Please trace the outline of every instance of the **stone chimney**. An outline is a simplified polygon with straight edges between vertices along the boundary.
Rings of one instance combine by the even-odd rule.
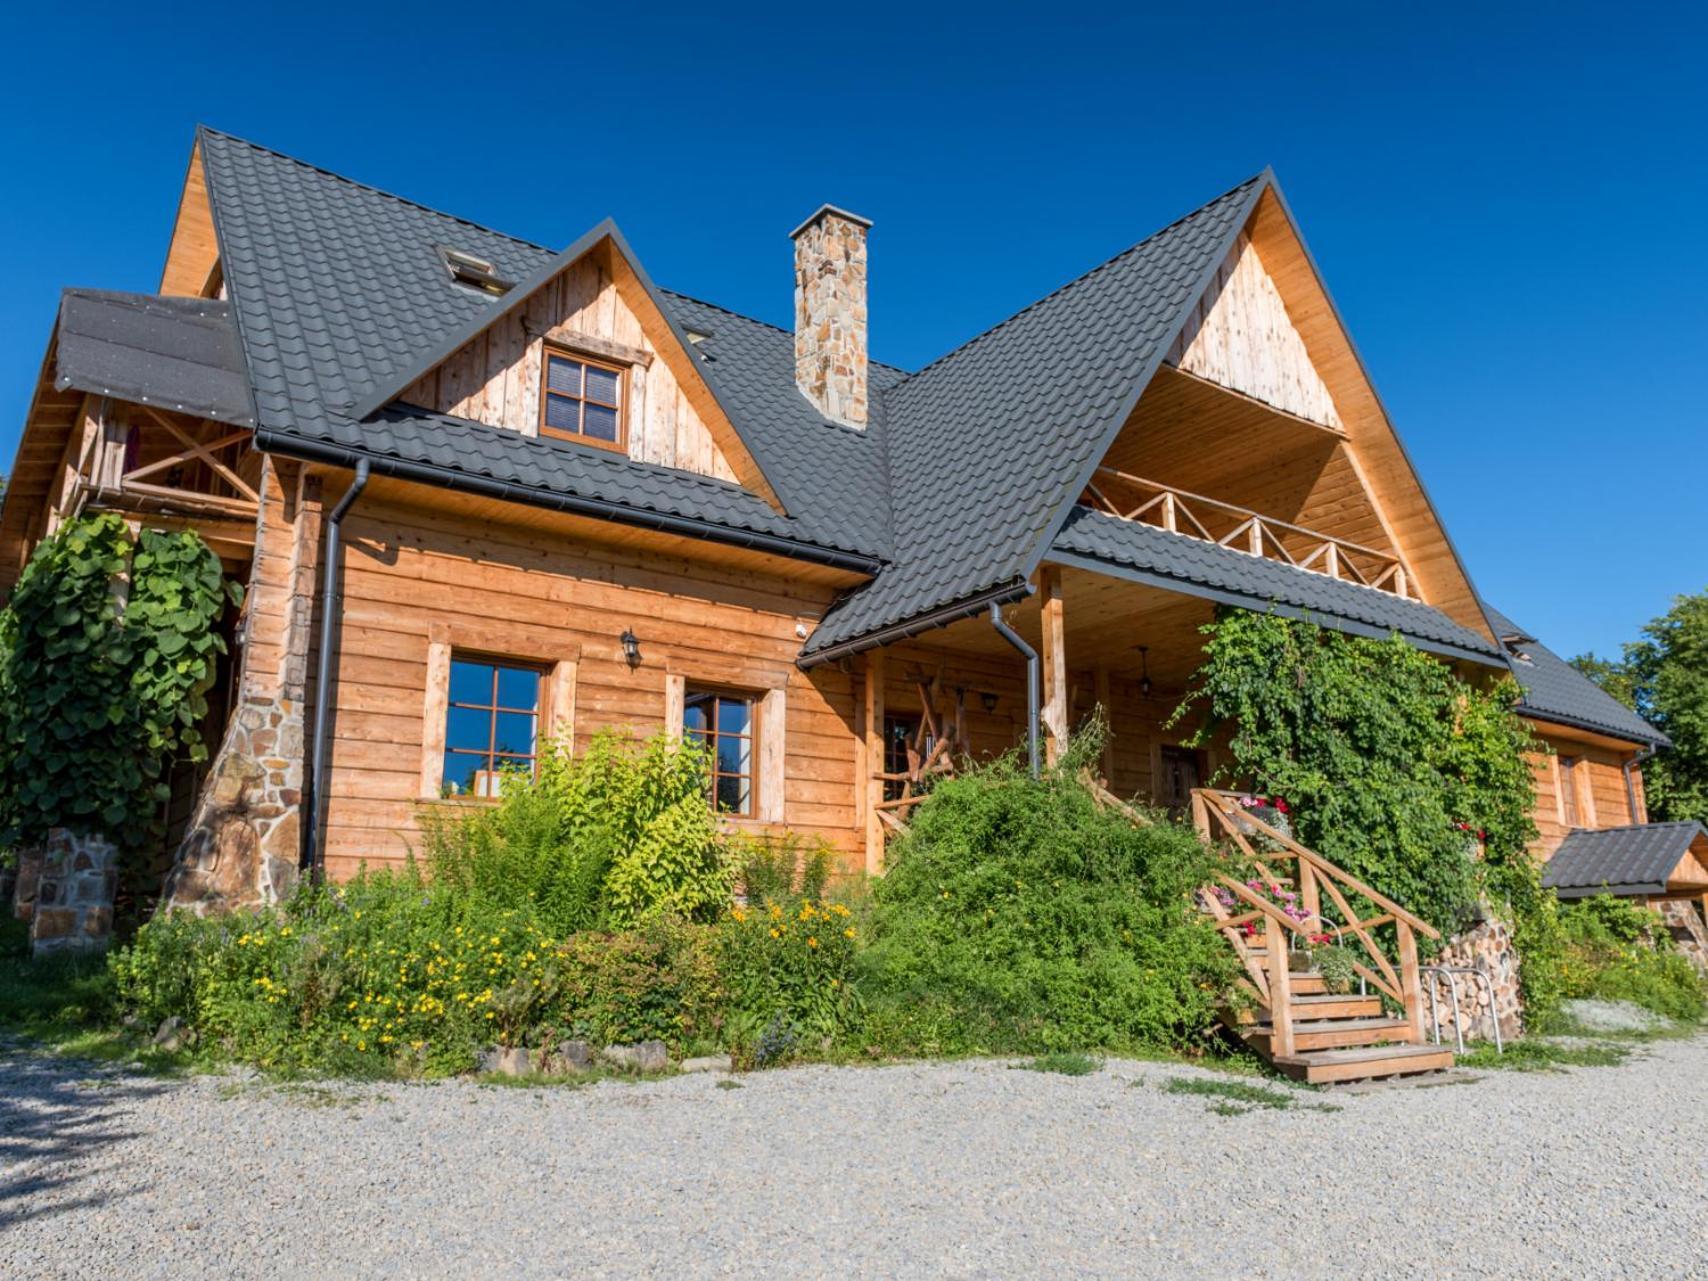
[[[797,385],[820,412],[835,421],[863,430],[868,420],[867,233],[871,222],[826,203],[790,235],[795,245],[795,356]]]

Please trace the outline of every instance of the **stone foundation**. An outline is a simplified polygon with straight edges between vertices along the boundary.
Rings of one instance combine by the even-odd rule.
[[[1692,902],[1680,900],[1661,900],[1652,904],[1659,912],[1680,952],[1687,957],[1704,976],[1708,979],[1708,932],[1701,914]]]
[[[43,847],[21,852],[15,912],[29,921],[33,957],[78,952],[104,951],[111,936],[117,877],[118,848],[104,837],[52,828]]]
[[[300,857],[299,810],[302,792],[304,716],[300,701],[281,699],[268,703],[251,699],[234,713],[164,887],[161,902],[162,910],[182,909],[204,914],[274,902],[290,893],[297,880]]]
[[[1509,1040],[1520,1036],[1523,1029],[1523,1008],[1520,992],[1521,961],[1506,924],[1491,917],[1452,939],[1446,948],[1426,964],[1475,968],[1487,974],[1492,981],[1493,1003],[1491,1011],[1489,986],[1469,975],[1458,975],[1458,996],[1465,1041],[1493,1039],[1494,1020],[1498,1019],[1502,1038]],[[1455,1039],[1454,1018],[1448,982],[1441,975],[1423,974],[1426,1034],[1431,1031],[1428,1009],[1429,989],[1434,986],[1444,1045]]]

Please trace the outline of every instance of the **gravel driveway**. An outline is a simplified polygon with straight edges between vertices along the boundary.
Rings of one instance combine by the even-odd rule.
[[[1169,1079],[1212,1075],[1157,1063],[1113,1062],[1087,1078],[1042,1074],[992,1062],[782,1071],[740,1078],[736,1089],[705,1076],[571,1089],[501,1088],[464,1083],[283,1089],[238,1076],[166,1082],[15,1052],[0,1058],[0,1275],[25,1277],[728,1276],[1175,1277],[1677,1277],[1708,1274],[1708,1038],[1656,1044],[1622,1067],[1543,1074],[1493,1073],[1465,1085],[1297,1096],[1305,1106],[1225,1117],[1209,1098],[1167,1092]]]

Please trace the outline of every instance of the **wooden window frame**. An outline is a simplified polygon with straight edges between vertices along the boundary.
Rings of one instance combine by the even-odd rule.
[[[1557,796],[1560,824],[1568,829],[1583,828],[1582,799],[1577,783],[1579,768],[1582,757],[1570,754],[1560,754],[1556,756],[1559,785]]]
[[[684,732],[687,689],[691,683],[697,690],[722,690],[750,698],[755,713],[757,773],[752,817],[721,815],[736,826],[766,829],[785,824],[787,787],[788,695],[792,665],[750,662],[741,660],[711,661],[694,656],[672,655],[667,658],[663,692],[664,723],[670,733],[680,735]]]
[[[539,377],[539,402],[537,410],[537,432],[540,437],[575,442],[623,454],[628,452],[628,417],[630,368],[610,360],[592,356],[565,345],[543,341]],[[614,408],[598,401],[589,402],[586,397],[585,367],[599,368],[617,376],[616,440],[607,441],[547,425],[547,411],[550,398],[573,399],[584,406],[589,403],[605,408]],[[574,397],[549,391],[549,368],[553,358],[576,362],[584,367],[581,393]],[[585,422],[585,407],[581,413]]]
[[[883,773],[890,774],[910,772],[914,765],[912,744],[920,729],[923,717],[920,712],[886,711],[883,720],[882,744],[883,758],[880,767]],[[900,780],[884,779],[882,787],[883,800],[888,801],[899,799],[904,785]],[[893,750],[896,744],[891,731],[898,726],[906,726],[906,732],[901,741],[901,749],[899,758]],[[929,752],[934,743],[929,743],[925,750]]]
[[[488,727],[487,749],[482,753],[441,744],[441,794],[444,786],[443,757],[451,755],[485,759],[488,772],[497,773],[502,767],[499,763],[527,761],[531,777],[538,777],[539,749],[542,736],[542,723],[548,715],[551,672],[546,664],[460,648],[452,648],[450,664],[461,662],[492,667],[492,704],[457,703],[449,695],[449,666],[447,672],[444,738],[448,739],[450,713],[457,708],[487,713]],[[532,753],[501,753],[496,752],[497,720],[499,713],[531,716],[533,720]],[[532,673],[536,681],[533,710],[509,707],[498,703],[499,673],[504,670]],[[500,795],[486,796],[458,793],[448,799],[500,800]]]
[[[684,686],[684,719],[680,730],[685,738],[690,736],[685,719],[687,706],[697,698],[712,698],[712,716],[704,736],[712,751],[712,773],[709,800],[718,816],[739,820],[755,820],[765,811],[761,801],[762,781],[762,714],[763,692],[704,682],[691,682]],[[717,768],[717,739],[726,738],[746,739],[748,743],[748,772],[744,774],[728,773]],[[748,784],[747,807],[742,810],[725,810],[717,807],[717,782],[722,777],[746,779]],[[745,735],[725,734],[717,728],[717,706],[724,701],[745,703],[749,729]]]

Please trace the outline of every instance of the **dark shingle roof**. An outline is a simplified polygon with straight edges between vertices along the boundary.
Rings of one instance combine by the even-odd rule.
[[[1128,414],[1261,193],[1267,174],[1243,184],[1058,290],[891,388],[884,394],[896,562],[876,579],[833,607],[802,652],[809,657],[851,640],[1032,573],[1051,533]]]
[[[1668,880],[1698,840],[1708,846],[1708,829],[1693,821],[1639,825],[1600,830],[1574,830],[1567,835],[1543,870],[1543,887],[1554,889],[1560,897],[1582,897],[1601,892],[1632,894],[1664,894]]]
[[[1418,646],[1497,665],[1503,655],[1487,639],[1426,604],[1205,541],[1077,506],[1051,545],[1052,558],[1110,572],[1130,571],[1127,575],[1176,590],[1256,610],[1272,609],[1313,616],[1317,621],[1346,630],[1384,636],[1396,632]]]
[[[594,451],[475,429],[479,425],[439,416],[445,439],[433,441],[424,426],[435,417],[397,406],[357,423],[350,414],[365,399],[384,395],[447,342],[493,312],[492,300],[451,282],[436,247],[445,243],[493,262],[501,276],[522,281],[554,261],[550,251],[413,204],[226,135],[204,129],[200,138],[227,283],[253,382],[262,445],[288,449],[296,439],[399,459],[431,454],[438,466],[550,492],[568,492],[729,528],[779,533],[808,553],[816,546],[880,559],[889,548],[880,429],[865,438],[823,421],[793,386],[792,339],[780,332],[674,295],[661,299],[678,324],[713,334],[700,353],[717,364],[716,387],[730,402],[738,430],[764,473],[787,479],[776,488],[793,499],[788,516],[779,516],[757,498],[686,471],[591,456]],[[879,367],[873,380],[895,380],[897,372]]]
[[[1525,692],[1518,709],[1521,713],[1634,742],[1666,746],[1671,742],[1660,732],[1486,602],[1483,606],[1503,643],[1513,637],[1506,656],[1513,675]]]
[[[108,396],[241,426],[255,426],[247,377],[228,303],[214,300],[163,297],[81,289],[64,290],[60,310],[54,386]]]

